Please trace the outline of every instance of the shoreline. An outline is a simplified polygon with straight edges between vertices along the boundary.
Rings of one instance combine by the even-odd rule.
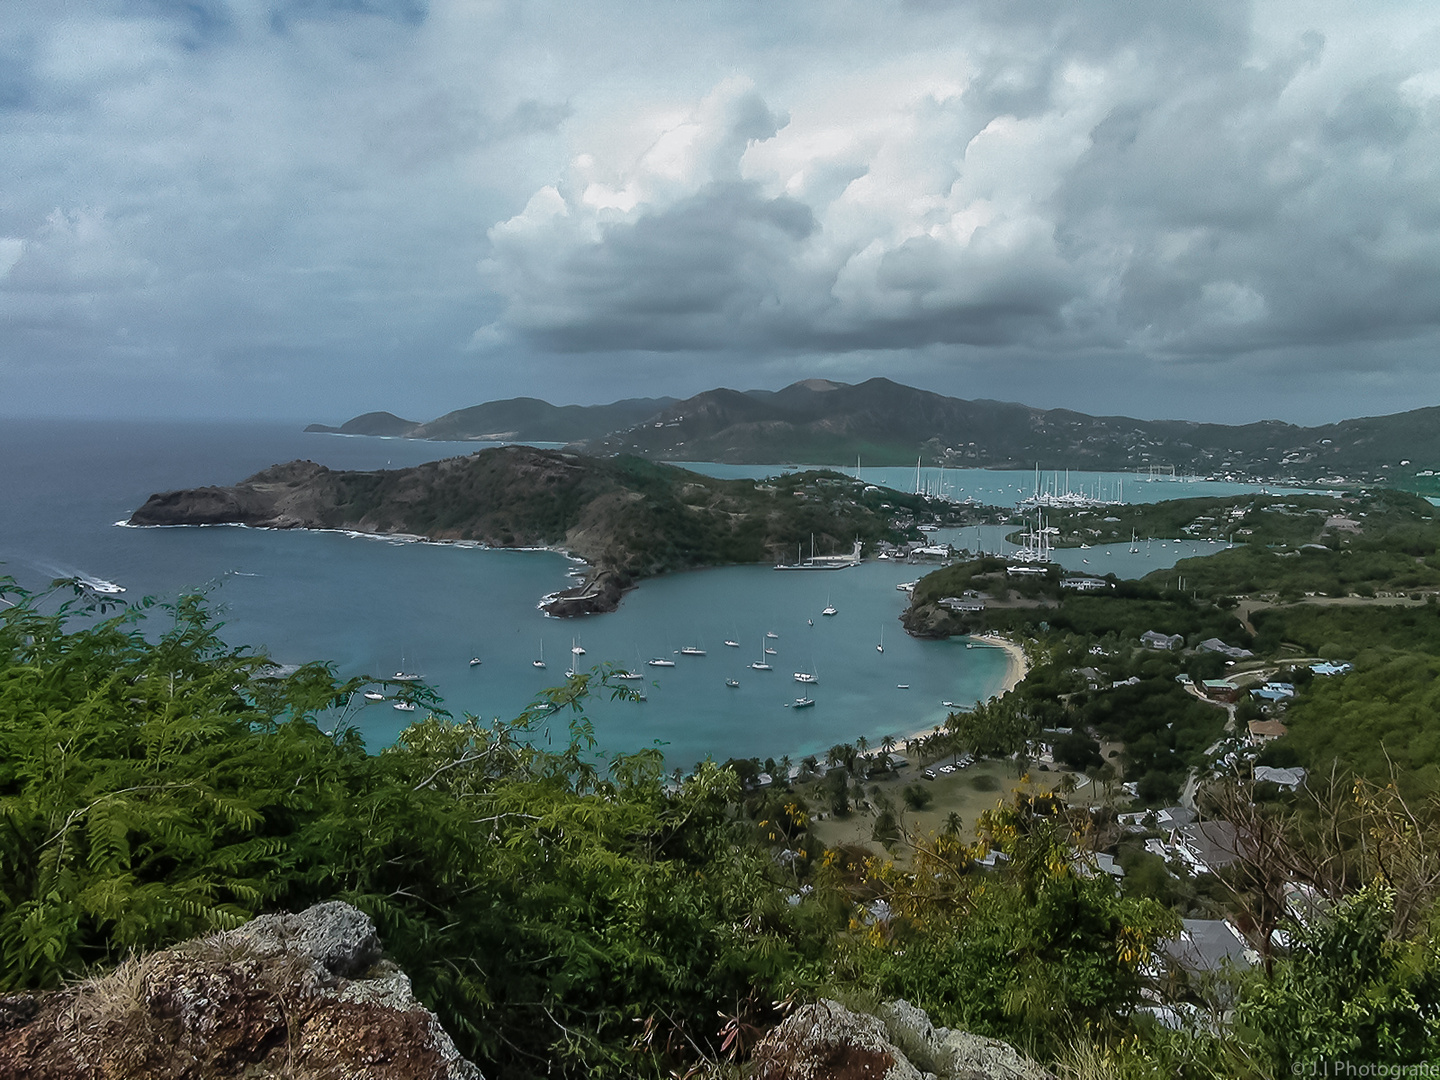
[[[998,648],[1006,653],[1007,667],[999,688],[985,700],[994,700],[1013,690],[1028,674],[1029,664],[1022,645],[994,633],[967,635],[971,643],[979,643],[984,647]],[[934,734],[935,726],[913,731],[896,741],[896,751],[908,754],[911,742],[917,742]]]

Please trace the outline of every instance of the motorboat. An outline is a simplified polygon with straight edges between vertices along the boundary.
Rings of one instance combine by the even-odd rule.
[[[723,644],[728,647],[739,648],[740,646],[738,641],[730,639],[726,639]]]
[[[482,664],[482,660],[478,657],[472,657],[469,662],[469,666],[472,667],[480,666]]]
[[[777,650],[768,646],[763,649],[763,652],[767,655],[777,655]]]
[[[726,686],[732,688],[736,688],[740,685],[738,680],[733,678],[728,678],[724,681]]]
[[[366,701],[375,702],[383,701],[385,698],[383,693],[375,690],[364,691],[362,696]]]
[[[79,582],[94,593],[105,595],[116,595],[126,592],[125,588],[115,583],[103,579],[86,577],[81,576]]]
[[[411,712],[415,711],[417,707],[414,702],[404,701],[397,701],[392,706],[395,710],[405,712]]]
[[[778,639],[778,634],[772,631],[768,631],[764,634],[765,638],[773,640]]]
[[[908,684],[897,684],[897,689],[908,690],[911,686]]]
[[[675,667],[675,661],[665,658],[656,657],[648,661],[648,666],[655,667]]]

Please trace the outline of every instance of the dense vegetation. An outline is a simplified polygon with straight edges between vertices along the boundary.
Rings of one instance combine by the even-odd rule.
[[[783,475],[764,482],[717,479],[634,457],[603,459],[526,447],[504,447],[400,470],[336,472],[305,461],[272,467],[230,488],[207,488],[153,495],[131,518],[135,524],[186,524],[231,522],[282,527],[311,527],[405,534],[506,546],[565,545],[600,568],[635,579],[680,568],[791,559],[814,543],[816,554],[848,553],[855,542],[900,541],[921,536],[914,527],[923,520],[960,525],[980,513],[939,501],[870,486],[838,473],[822,471]]]
[[[894,819],[891,858],[816,844],[804,793],[743,788],[735,770],[706,763],[676,783],[663,778],[658,753],[597,757],[583,712],[586,695],[608,690],[604,672],[578,676],[510,722],[452,721],[434,708],[391,748],[369,755],[347,723],[349,701],[364,681],[339,681],[320,664],[281,675],[264,658],[224,644],[201,599],[109,611],[93,594],[29,596],[4,581],[9,604],[0,620],[0,990],[50,985],[123,956],[268,911],[343,897],[370,913],[419,993],[489,1076],[654,1076],[734,1065],[789,1002],[831,993],[862,1000],[905,995],[942,1023],[998,1036],[1073,1068],[1091,1049],[1108,1063],[1098,1075],[1260,1075],[1336,1048],[1380,1046],[1397,1062],[1440,1053],[1439,971],[1429,892],[1406,885],[1403,922],[1390,892],[1338,898],[1337,914],[1301,935],[1294,959],[1236,984],[1243,1026],[1221,1037],[1202,1026],[1183,1038],[1152,1031],[1135,1010],[1159,941],[1177,930],[1163,901],[1084,870],[1097,819],[1054,796],[1024,792],[980,820],[978,842],[914,833]],[[1051,720],[1068,655],[1057,648],[1028,689],[980,711],[966,736],[1005,742]],[[992,849],[1008,857],[992,872],[976,865]],[[860,763],[841,752],[840,788]],[[1307,979],[1318,970],[1330,981],[1322,994]]]

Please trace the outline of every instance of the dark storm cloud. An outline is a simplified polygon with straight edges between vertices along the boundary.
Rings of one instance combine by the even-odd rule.
[[[894,130],[870,135],[866,162],[847,173],[876,180],[871,190],[797,190],[793,195],[814,216],[815,226],[780,243],[736,213],[694,235],[675,226],[695,211],[671,189],[648,193],[650,166],[643,157],[616,186],[634,200],[587,205],[584,183],[553,189],[564,206],[545,211],[552,228],[496,231],[490,273],[511,302],[510,328],[550,347],[608,352],[622,346],[701,350],[737,347],[808,352],[901,351],[948,345],[1016,347],[1057,357],[1097,349],[1132,355],[1136,363],[1214,361],[1299,347],[1415,341],[1435,333],[1440,315],[1440,143],[1434,87],[1418,87],[1416,58],[1328,53],[1324,36],[1301,20],[1280,37],[1260,38],[1245,4],[1153,5],[997,5],[994,21],[965,54],[971,68],[956,95],[900,100],[890,112]],[[811,133],[797,123],[739,145],[737,167],[760,191],[783,192],[825,160],[804,159]],[[712,302],[651,308],[644,300],[699,295]],[[1361,352],[1345,363],[1391,365],[1394,354]],[[885,173],[882,163],[893,155],[907,168]]]
[[[1346,382],[1304,408],[1332,414],[1440,394],[1440,65],[1440,13],[1412,6],[1217,1],[1142,5],[1127,0],[874,4],[841,0],[821,6],[495,3],[437,0],[11,0],[0,26],[0,369],[5,409],[118,407],[205,412],[374,408],[431,416],[473,398],[539,391],[526,372],[601,395],[690,391],[718,383],[886,374],[956,391],[1068,401],[1117,376],[1133,411],[1166,411],[1178,387],[1222,379],[1258,411],[1259,387],[1292,386],[1314,373]]]

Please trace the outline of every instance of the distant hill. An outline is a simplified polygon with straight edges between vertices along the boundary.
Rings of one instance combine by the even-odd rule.
[[[600,438],[614,431],[629,427],[674,404],[676,399],[668,397],[620,400],[607,405],[583,406],[555,406],[539,399],[524,397],[489,402],[451,412],[427,423],[403,420],[387,412],[373,412],[358,416],[337,428],[313,423],[304,430],[315,432],[385,436],[445,441],[475,441],[498,440],[566,443]]]
[[[1356,419],[1309,429],[1273,420],[1236,426],[1176,420],[1142,420],[1117,416],[1098,417],[1068,410],[1042,410],[1014,403],[952,398],[878,378],[854,385],[811,380],[774,392],[711,390],[671,406],[640,426],[610,435],[590,450],[635,453],[664,459],[744,463],[851,464],[858,454],[869,465],[912,464],[918,455],[927,463],[956,467],[1136,470],[1154,469],[1204,476],[1367,480],[1384,479],[1401,487],[1423,469],[1440,469],[1440,408],[1427,408],[1390,416]]]
[[[1192,475],[1384,482],[1413,489],[1416,472],[1440,469],[1440,407],[1306,428],[1277,421],[1232,425],[1091,415],[1064,409],[1042,410],[1015,403],[953,398],[877,378],[856,385],[809,379],[777,391],[713,389],[686,399],[633,399],[605,405],[556,407],[531,397],[489,402],[398,431],[406,422],[387,413],[368,413],[332,430],[435,439],[497,438],[575,443],[594,454],[628,453],[665,460],[850,465],[858,456],[868,465],[941,464],[953,467],[1139,470],[1154,469]]]
[[[419,426],[415,421],[406,420],[388,412],[378,411],[359,415],[339,427],[332,427],[320,424],[312,424],[303,429],[308,432],[372,436],[403,437],[407,436]]]

